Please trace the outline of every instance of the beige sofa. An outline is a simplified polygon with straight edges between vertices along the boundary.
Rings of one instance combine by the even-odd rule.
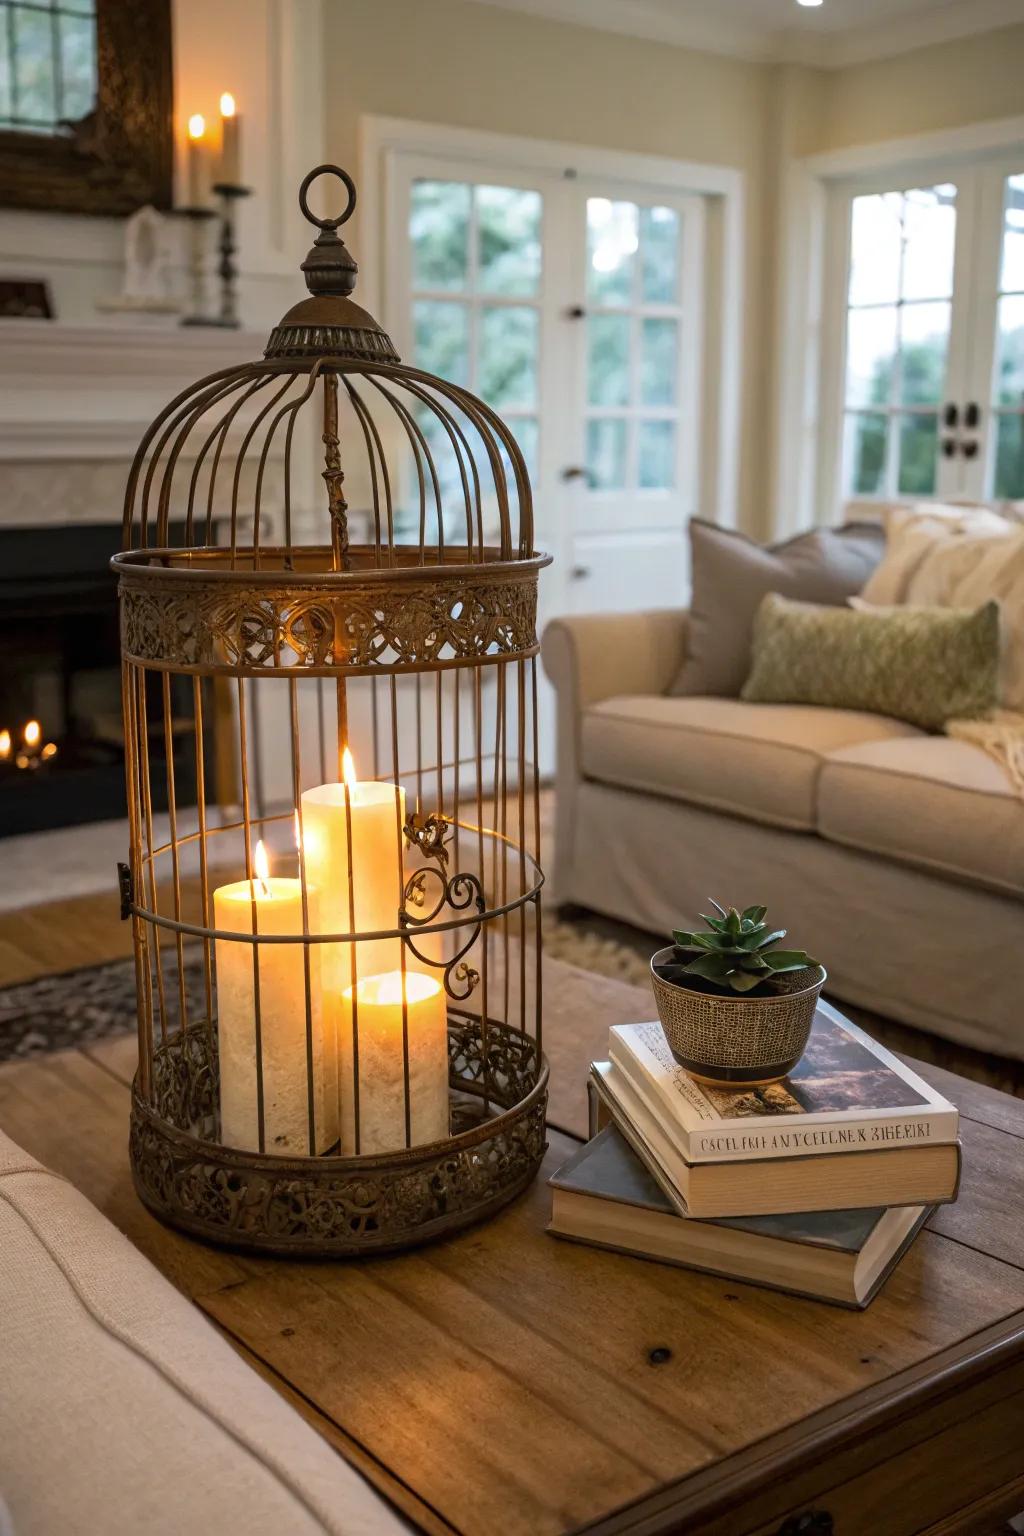
[[[556,854],[551,878],[555,902],[578,904],[660,934],[690,923],[709,897],[739,905],[767,901],[771,916],[828,968],[830,994],[980,1049],[1024,1059],[1024,806],[1000,766],[978,748],[886,718],[859,712],[668,695],[685,653],[688,619],[680,610],[558,619],[543,634],[543,662],[558,695]]]
[[[409,1528],[275,1391],[252,1371],[198,1311],[66,1180],[46,1170],[0,1132],[0,1533],[7,1536],[180,1536],[187,1531],[223,1536],[398,1536]]]

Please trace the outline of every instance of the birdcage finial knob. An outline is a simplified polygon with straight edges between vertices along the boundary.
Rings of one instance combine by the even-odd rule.
[[[337,234],[338,227],[349,219],[356,205],[356,189],[352,178],[340,167],[324,163],[310,171],[302,181],[299,192],[299,206],[305,218],[321,230],[302,266],[309,292],[317,296],[348,296],[354,289],[358,266]],[[348,200],[341,214],[333,218],[317,218],[308,206],[307,193],[313,181],[323,174],[336,175],[348,190]]]

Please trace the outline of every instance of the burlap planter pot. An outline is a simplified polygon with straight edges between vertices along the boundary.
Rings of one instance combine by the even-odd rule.
[[[819,964],[779,976],[774,983],[778,990],[771,996],[720,995],[695,990],[663,979],[655,968],[672,963],[675,947],[671,945],[652,956],[651,977],[660,1020],[674,1058],[692,1077],[715,1086],[754,1087],[780,1080],[794,1068],[806,1048],[818,999],[827,975]]]

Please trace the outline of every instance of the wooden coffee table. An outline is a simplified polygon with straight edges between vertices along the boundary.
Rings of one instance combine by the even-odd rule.
[[[158,1225],[133,1196],[125,1151],[133,1042],[122,1040],[0,1068],[0,1126],[24,1148],[74,1182],[217,1324],[250,1363],[421,1529],[447,1536],[539,1536],[570,1531],[772,1536],[808,1510],[829,1511],[837,1536],[987,1533],[1024,1505],[1024,1103],[924,1065],[917,1069],[961,1106],[965,1172],[958,1204],[940,1209],[867,1312],[858,1313],[551,1239],[544,1232],[550,1197],[543,1179],[496,1219],[449,1240],[395,1259],[322,1264],[250,1259],[198,1245]],[[603,1051],[608,1025],[650,1016],[647,993],[549,962],[545,990],[545,1043],[552,1065],[550,1174],[585,1133],[585,1076],[590,1059]]]

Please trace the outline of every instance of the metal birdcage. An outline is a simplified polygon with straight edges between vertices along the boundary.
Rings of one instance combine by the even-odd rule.
[[[140,1059],[132,1097],[130,1155],[138,1194],[159,1217],[203,1238],[277,1253],[336,1256],[394,1249],[444,1233],[497,1209],[533,1179],[544,1151],[547,1068],[541,1051],[541,876],[537,769],[536,580],[548,557],[535,551],[529,478],[515,437],[490,407],[463,389],[401,362],[387,334],[351,297],[357,267],[336,232],[353,211],[356,188],[342,169],[321,165],[303,181],[298,205],[320,232],[302,268],[310,293],[273,330],[263,360],[210,375],[172,401],[145,434],[129,476],[119,572],[130,862],[121,868],[123,913],[133,921]],[[339,218],[315,219],[306,200],[311,181],[330,171],[349,189]]]

